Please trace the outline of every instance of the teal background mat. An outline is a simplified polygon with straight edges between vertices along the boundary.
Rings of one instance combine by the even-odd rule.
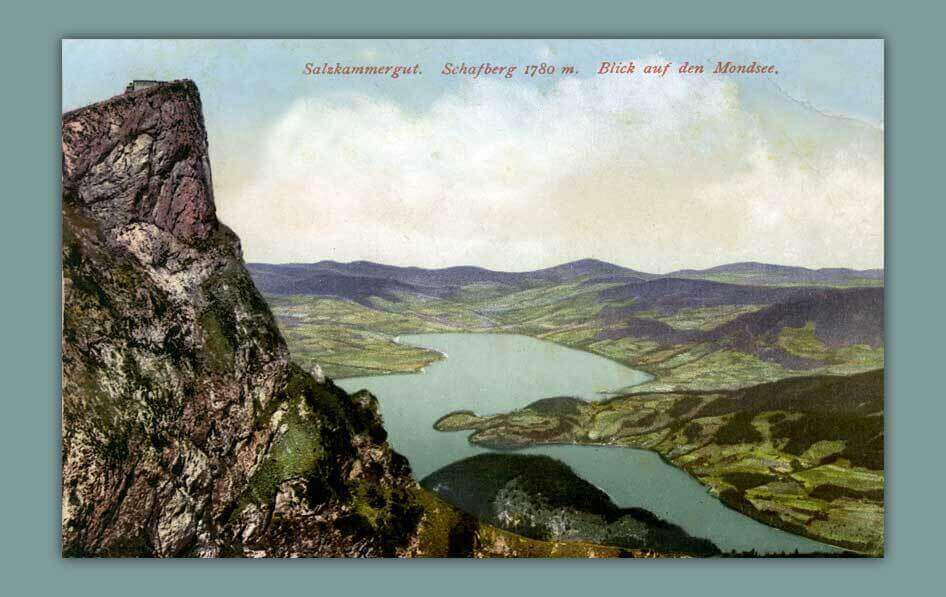
[[[0,526],[0,589],[4,594],[115,595],[238,595],[485,594],[680,595],[854,595],[934,593],[941,584],[943,473],[941,441],[945,399],[941,384],[943,274],[943,120],[943,9],[929,2],[677,2],[670,0],[638,6],[585,0],[554,9],[549,4],[483,0],[469,3],[360,3],[268,2],[253,4],[165,0],[141,5],[125,1],[63,3],[37,1],[4,6],[2,125],[2,293],[2,458]],[[884,560],[504,561],[72,561],[59,559],[59,198],[60,38],[69,37],[387,37],[882,37],[886,39],[887,239],[887,556]]]

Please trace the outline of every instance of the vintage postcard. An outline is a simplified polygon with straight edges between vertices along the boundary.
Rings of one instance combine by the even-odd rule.
[[[883,557],[884,546],[884,44],[878,39],[669,39],[146,40],[67,39],[62,42],[62,553],[64,557]]]

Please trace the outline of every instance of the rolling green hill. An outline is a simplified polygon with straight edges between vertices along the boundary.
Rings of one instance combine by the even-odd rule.
[[[674,277],[617,271],[581,271],[574,275],[495,277],[475,271],[477,279],[439,284],[433,291],[399,290],[385,296],[363,296],[358,299],[318,295],[267,296],[295,359],[305,364],[321,363],[329,376],[348,376],[417,371],[442,355],[396,342],[398,335],[434,332],[501,332],[527,335],[598,354],[652,374],[650,382],[628,388],[611,388],[619,397],[595,404],[565,397],[541,401],[513,414],[480,417],[470,410],[445,416],[437,425],[442,430],[472,429],[471,441],[495,448],[515,448],[540,443],[591,443],[652,449],[696,477],[729,506],[774,526],[873,556],[883,553],[883,423],[884,295],[882,273],[740,265]],[[410,267],[412,278],[397,283],[430,283],[429,275]]]
[[[652,381],[630,391],[650,391],[731,389],[800,375],[823,374],[851,374],[883,367],[883,287],[841,288],[818,286],[755,286],[653,276],[646,280],[618,271],[601,276],[602,266],[573,269],[571,277],[553,268],[554,274],[507,274],[474,268],[432,279],[431,270],[398,267],[387,282],[375,277],[352,298],[333,295],[338,288],[348,288],[367,273],[380,276],[389,270],[375,264],[358,266],[345,283],[323,290],[308,288],[312,294],[266,295],[296,359],[304,365],[320,364],[329,376],[340,377],[415,371],[440,357],[436,353],[395,343],[395,338],[402,334],[437,332],[503,332],[524,334],[602,355],[655,375]],[[288,266],[266,266],[270,276],[272,267],[283,276]]]
[[[874,555],[883,553],[884,471],[883,372],[878,370],[852,376],[818,376],[784,380],[732,391],[674,393],[644,393],[617,397],[600,403],[571,398],[544,399],[513,413],[480,417],[467,410],[447,415],[435,424],[442,431],[472,430],[471,442],[491,448],[512,449],[538,444],[596,444],[651,449],[697,478],[729,506],[772,525],[822,541]]]

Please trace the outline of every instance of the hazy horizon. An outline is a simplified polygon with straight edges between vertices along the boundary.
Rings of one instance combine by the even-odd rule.
[[[810,267],[884,268],[884,197],[883,40],[63,40],[63,110],[72,109],[119,94],[130,79],[193,79],[201,90],[219,218],[240,236],[247,261],[264,263],[362,260],[434,268],[470,264],[501,271],[532,271],[596,255],[596,259],[657,273],[751,261]],[[716,60],[757,61],[778,65],[778,76],[684,76],[671,71],[663,78],[595,76],[601,60],[712,65]],[[579,75],[567,77],[463,78],[439,74],[444,62],[575,65]],[[306,77],[302,73],[305,62],[358,64],[421,64],[425,74],[414,78]]]
[[[430,268],[407,264],[383,262],[361,259],[342,261],[331,259],[324,259],[304,261],[294,261],[272,262],[244,259],[247,264],[272,265],[315,265],[321,263],[337,263],[341,265],[350,265],[362,263],[402,268],[415,268],[432,270],[465,267],[471,267],[507,273],[526,273],[543,269],[549,269],[580,262],[591,261],[616,266],[646,274],[664,275],[687,270],[701,271],[728,266],[749,264],[780,267],[808,269],[813,271],[838,269],[863,272],[872,271],[885,271],[885,266],[862,268],[856,268],[842,265],[818,267],[813,268],[808,266],[752,260],[722,263],[705,267],[697,268],[684,267],[663,272],[646,270],[625,264],[608,261],[593,257],[586,257],[580,259],[572,260],[541,268],[530,269],[506,270],[491,268],[471,263],[462,263]]]

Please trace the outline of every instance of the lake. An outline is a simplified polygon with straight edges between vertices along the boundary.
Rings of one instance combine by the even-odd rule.
[[[337,384],[351,393],[365,387],[378,397],[391,445],[409,459],[416,478],[421,479],[440,468],[461,459],[490,450],[468,443],[469,432],[439,432],[432,428],[435,420],[455,410],[471,410],[479,414],[502,413],[521,408],[539,399],[556,396],[573,396],[591,400],[602,399],[606,392],[646,382],[651,376],[603,357],[521,335],[456,333],[401,336],[401,342],[438,351],[447,356],[419,373],[362,377],[337,380]],[[783,552],[835,552],[836,548],[765,525],[724,506],[690,475],[664,461],[654,452],[623,448],[565,445],[531,447],[518,453],[547,455],[566,463],[580,476],[600,488],[620,507],[642,507],[686,530],[691,535],[711,539],[722,551],[755,549],[760,553]]]

